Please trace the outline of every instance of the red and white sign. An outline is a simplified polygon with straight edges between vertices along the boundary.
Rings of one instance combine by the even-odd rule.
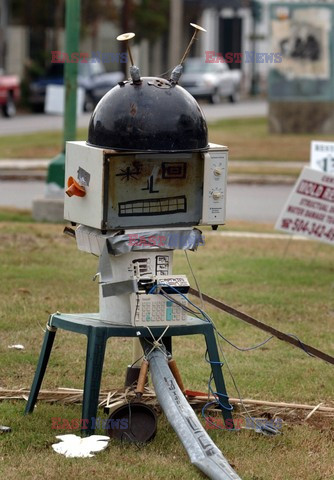
[[[305,167],[299,177],[275,225],[275,229],[283,231],[287,233],[294,234],[303,235],[311,239],[334,245],[334,175],[327,174],[307,167]]]

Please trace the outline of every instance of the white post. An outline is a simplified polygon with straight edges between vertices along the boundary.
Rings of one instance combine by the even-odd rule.
[[[168,68],[172,68],[177,65],[180,61],[182,53],[183,41],[182,37],[183,27],[183,0],[171,0],[170,5],[170,27],[169,32],[168,55]]]

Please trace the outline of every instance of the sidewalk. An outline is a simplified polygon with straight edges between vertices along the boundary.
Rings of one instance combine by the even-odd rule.
[[[229,161],[229,168],[228,183],[254,183],[261,184],[265,183],[274,184],[294,184],[297,176],[303,167],[308,165],[306,163],[290,162],[255,161]],[[0,180],[38,180],[45,181],[47,173],[48,166],[51,160],[49,159],[2,159],[0,162]]]
[[[47,170],[48,166],[51,160],[49,159],[2,159],[0,162],[0,180],[46,180]]]

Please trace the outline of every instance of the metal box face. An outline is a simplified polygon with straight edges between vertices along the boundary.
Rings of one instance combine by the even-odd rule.
[[[197,224],[201,216],[203,172],[203,159],[200,153],[192,154],[143,154],[120,156],[106,155],[106,159],[109,164],[108,200],[107,223],[109,229],[113,225],[137,227]]]
[[[84,142],[67,142],[65,178],[73,177],[85,186],[86,193],[84,197],[65,196],[64,218],[68,220],[103,230],[150,227],[186,226],[199,225],[206,218],[205,223],[214,224],[224,223],[227,158],[227,151],[225,147],[214,148],[208,153],[174,153],[168,154],[146,153],[123,153],[89,146]],[[214,168],[217,164],[217,154],[220,159],[219,167],[222,172],[220,177],[214,174]],[[213,192],[221,197],[213,199]],[[219,215],[212,215],[212,212],[219,212]],[[203,191],[206,198],[203,202]]]

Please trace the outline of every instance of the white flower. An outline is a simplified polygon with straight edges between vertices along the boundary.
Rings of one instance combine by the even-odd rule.
[[[59,435],[55,437],[62,441],[51,446],[56,452],[72,458],[77,457],[91,457],[95,456],[90,452],[96,452],[104,450],[107,446],[110,439],[110,437],[101,435],[94,435],[87,437],[82,438],[76,435],[72,434],[68,434],[64,435]]]

